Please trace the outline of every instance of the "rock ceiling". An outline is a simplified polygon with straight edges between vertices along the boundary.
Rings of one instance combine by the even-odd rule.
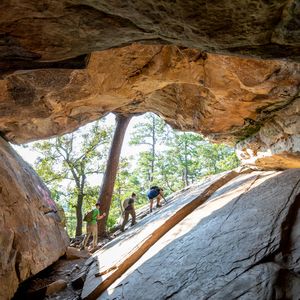
[[[300,5],[298,0],[276,0],[272,1],[258,0],[220,0],[216,1],[192,0],[163,1],[155,0],[133,1],[113,0],[45,0],[41,1],[27,0],[20,1],[12,0],[3,0],[0,5],[0,29],[2,68],[13,69],[30,67],[30,61],[36,68],[41,61],[49,67],[51,61],[54,66],[69,66],[80,65],[84,59],[83,55],[96,51],[130,44],[134,42],[166,43],[215,52],[251,55],[266,58],[282,58],[299,59],[299,31]]]
[[[300,64],[280,61],[266,61],[228,56],[204,54],[197,50],[179,48],[175,46],[148,46],[135,44],[130,46],[93,53],[85,70],[36,70],[16,73],[8,76],[1,82],[1,103],[0,130],[8,140],[19,143],[69,132],[88,122],[95,120],[111,111],[129,114],[150,111],[156,112],[175,128],[200,132],[220,140],[235,140],[243,138],[253,126],[279,109],[294,101],[298,94]]]
[[[29,0],[21,1],[5,0],[0,5],[0,134],[12,143],[21,143],[71,132],[82,125],[97,119],[109,112],[127,113],[142,113],[148,111],[157,113],[175,128],[200,132],[216,141],[241,142],[239,146],[240,155],[250,163],[256,164],[258,152],[264,157],[266,152],[271,151],[271,155],[286,153],[294,155],[292,159],[298,161],[300,149],[299,86],[300,81],[299,48],[300,33],[299,26],[300,4],[296,1],[139,1],[35,1]]]

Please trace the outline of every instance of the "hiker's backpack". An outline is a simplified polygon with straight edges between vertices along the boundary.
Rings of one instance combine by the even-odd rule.
[[[128,198],[124,200],[123,203],[123,209],[125,210],[128,206],[129,198]]]
[[[157,186],[154,186],[150,187],[150,190],[155,189],[155,190],[159,190],[160,188]]]
[[[90,211],[84,215],[83,221],[87,222],[91,222],[92,220],[93,214],[93,210]]]

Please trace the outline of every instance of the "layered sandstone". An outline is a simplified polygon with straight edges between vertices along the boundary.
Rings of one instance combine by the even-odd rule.
[[[81,299],[88,300],[94,299],[99,295],[127,270],[133,264],[140,259],[145,252],[152,246],[159,241],[162,236],[188,215],[196,208],[203,203],[218,189],[226,183],[239,175],[237,171],[232,171],[213,176],[196,185],[187,188],[168,198],[167,207],[154,212],[153,214],[145,216],[145,211],[148,212],[149,208],[145,207],[137,213],[138,224],[131,230],[115,239],[106,245],[100,250],[95,253],[91,259],[91,265],[85,281],[81,295]]]
[[[282,131],[285,141],[269,136],[270,128],[279,125],[271,124],[275,113],[299,99],[299,65],[292,62],[299,61],[300,45],[299,16],[300,6],[298,0],[258,1],[151,1],[93,1],[89,0],[49,1],[20,1],[5,0],[0,5],[0,102],[0,132],[7,140],[18,143],[59,135],[71,131],[110,112],[131,113],[156,112],[174,127],[203,133],[216,141],[236,142],[243,140],[239,147],[240,157],[249,164],[267,168],[299,167],[299,152],[297,147],[299,132],[298,127],[291,133],[287,127],[272,129]],[[135,42],[146,44],[160,44],[160,46],[132,46],[116,49]],[[284,61],[256,60],[261,59],[284,59]],[[299,115],[295,112],[288,116],[294,119]],[[219,54],[236,55],[240,57],[224,56]],[[167,47],[162,44],[172,44],[177,46]],[[281,122],[280,126],[290,126]],[[243,58],[252,56],[257,59]]]
[[[236,152],[245,165],[254,166],[265,169],[282,168],[280,169],[290,168],[300,168],[300,99],[298,99],[280,111],[274,113],[272,117],[264,122],[259,129],[259,131],[250,137],[238,143],[236,147]]]
[[[16,153],[9,144],[0,137],[0,204],[1,208],[0,213],[0,299],[7,300],[12,298],[20,282],[21,282],[49,266],[65,253],[66,247],[68,243],[68,237],[63,227],[60,223],[56,205],[50,196],[50,192],[31,167],[26,163]]]
[[[45,0],[41,1],[25,0],[21,1],[5,0],[0,3],[0,46],[1,58],[0,63],[2,72],[20,69],[61,67],[72,68],[85,65],[85,55],[92,52],[130,44],[134,42],[155,43],[167,43],[219,53],[240,54],[266,58],[280,58],[299,59],[299,4],[298,0],[256,1],[249,0],[245,1],[230,0],[212,1],[155,1],[151,0],[139,1],[105,0],[101,1],[83,0]]]
[[[179,48],[175,46],[144,46],[135,44],[127,47],[92,53],[86,70],[35,70],[15,73],[0,81],[1,90],[0,119],[0,131],[6,139],[15,143],[21,143],[54,136],[73,131],[82,125],[97,119],[109,112],[115,112],[125,114],[137,114],[149,111],[157,113],[172,126],[181,130],[188,130],[201,133],[218,142],[224,141],[233,143],[251,136],[262,129],[262,125],[272,121],[284,109],[289,110],[288,117],[296,122],[299,115],[299,99],[300,67],[298,63],[272,60],[266,61],[247,58],[208,54],[193,49]],[[291,131],[287,122],[280,122],[287,138],[294,139],[300,132],[298,124]],[[281,147],[277,154],[284,152],[292,152],[292,155],[299,155],[297,148]]]

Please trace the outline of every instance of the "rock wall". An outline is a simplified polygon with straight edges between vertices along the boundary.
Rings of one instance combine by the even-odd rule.
[[[298,98],[287,107],[275,113],[270,119],[265,121],[257,133],[241,142],[236,145],[236,152],[244,164],[261,168],[266,169],[283,168],[300,168],[300,98]]]
[[[60,222],[55,203],[50,197],[50,192],[29,165],[22,160],[7,142],[0,138],[0,204],[1,208],[0,213],[0,299],[5,300],[9,299],[14,295],[19,283],[42,270],[54,262],[65,253],[68,242],[68,237]]]
[[[299,266],[300,256],[300,169],[281,172],[255,172],[240,175],[217,190],[205,203],[200,206],[169,231],[99,297],[98,300],[141,299],[148,300],[157,299],[187,299],[191,300],[210,299],[299,299],[300,289]]]

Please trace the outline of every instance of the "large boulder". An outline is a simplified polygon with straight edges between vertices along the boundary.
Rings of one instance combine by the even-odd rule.
[[[60,222],[57,212],[57,208],[50,196],[50,192],[34,171],[14,150],[7,142],[0,138],[0,204],[1,208],[0,213],[0,300],[10,299],[14,294],[20,282],[21,282],[49,266],[65,253],[68,242],[68,236]]]
[[[300,289],[299,267],[300,255],[300,212],[299,208],[300,192],[300,169],[281,172],[261,172],[257,171],[236,177],[220,188],[205,202],[175,226],[160,239],[134,264],[101,295],[97,300],[142,299],[147,300],[158,299],[187,299],[191,300],[204,299],[299,299]],[[126,245],[125,239],[122,245]],[[92,280],[88,276],[87,281]]]

